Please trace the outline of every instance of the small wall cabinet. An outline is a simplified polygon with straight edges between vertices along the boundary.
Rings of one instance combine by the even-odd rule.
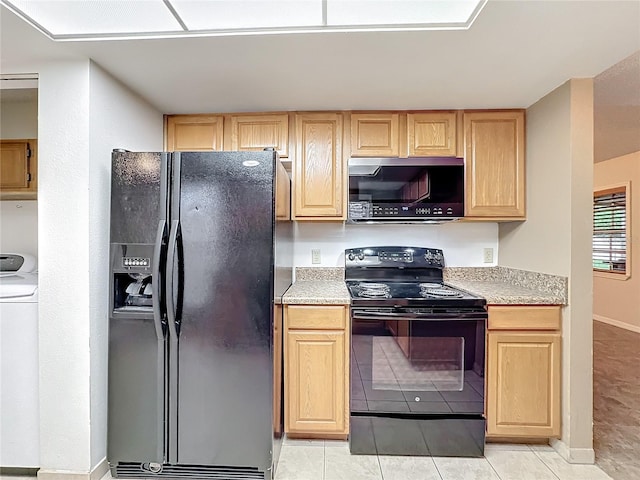
[[[381,112],[379,113],[351,113],[351,156],[358,157],[395,157],[399,156],[399,113],[392,113]]]
[[[37,140],[0,140],[0,200],[33,200],[37,199]]]
[[[343,158],[343,113],[311,113],[295,115],[296,154],[293,163],[293,218],[297,220],[313,219],[318,220],[345,220],[346,187],[346,164]]]
[[[465,145],[465,217],[478,217],[488,219],[502,219],[523,220],[525,216],[525,138],[524,111],[511,111],[465,112],[464,117]]]
[[[486,378],[487,384],[487,435],[497,437],[559,437],[561,432],[560,405],[561,371],[561,315],[559,306],[489,306],[489,313],[487,341],[488,345]]]
[[[407,114],[407,131],[408,157],[431,156],[456,156],[457,147],[456,140],[456,112],[453,111],[449,112],[434,112],[412,113]]]
[[[223,151],[223,131],[224,119],[222,115],[175,115],[166,117],[166,151]]]
[[[349,349],[348,308],[343,305],[286,305],[285,310],[285,433],[300,437],[329,438],[346,438],[349,426]]]
[[[228,138],[225,138],[224,150],[233,151],[260,151],[266,148],[275,148],[281,158],[287,158],[289,155],[289,115],[285,113],[281,114],[261,114],[235,115],[227,116],[229,128],[224,130],[229,132]]]

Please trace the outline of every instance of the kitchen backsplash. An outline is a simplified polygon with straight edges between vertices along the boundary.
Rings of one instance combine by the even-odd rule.
[[[473,223],[453,222],[434,225],[406,224],[390,224],[356,225],[333,222],[295,222],[294,266],[321,267],[344,267],[344,252],[346,248],[393,245],[440,248],[444,253],[446,265],[456,267],[486,267],[498,265],[498,223]],[[484,263],[484,248],[493,248],[493,262]],[[314,249],[320,250],[320,263],[312,264],[312,253]]]

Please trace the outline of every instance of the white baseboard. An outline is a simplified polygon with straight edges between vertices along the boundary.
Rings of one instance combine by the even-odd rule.
[[[90,476],[90,480],[98,480],[102,479],[109,470],[109,465],[105,456],[98,465],[91,471]]]
[[[42,469],[38,470],[37,475],[38,480],[100,480],[109,470],[106,458],[105,458],[95,467],[94,467],[90,473],[79,472],[60,470],[52,470]]]
[[[564,458],[568,463],[577,464],[595,464],[595,452],[593,448],[571,448],[566,445],[566,443],[558,439],[551,439],[550,444],[562,458]]]
[[[604,323],[631,331],[638,333],[640,333],[640,326],[630,324],[614,319],[599,315],[593,314],[594,320]]]
[[[70,471],[62,470],[49,470],[40,468],[37,473],[38,480],[90,480],[90,474],[88,473]]]

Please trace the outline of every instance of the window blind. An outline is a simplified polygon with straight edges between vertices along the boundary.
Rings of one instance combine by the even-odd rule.
[[[620,187],[594,193],[593,214],[593,269],[617,273],[626,274],[627,243],[626,187]]]

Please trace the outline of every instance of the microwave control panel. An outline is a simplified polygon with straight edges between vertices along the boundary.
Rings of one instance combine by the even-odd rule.
[[[349,203],[348,215],[350,220],[355,221],[359,221],[377,219],[412,219],[416,220],[422,218],[426,219],[441,218],[455,218],[464,216],[464,207],[462,203],[418,204],[407,204],[383,203],[378,204],[364,201],[353,201]]]

